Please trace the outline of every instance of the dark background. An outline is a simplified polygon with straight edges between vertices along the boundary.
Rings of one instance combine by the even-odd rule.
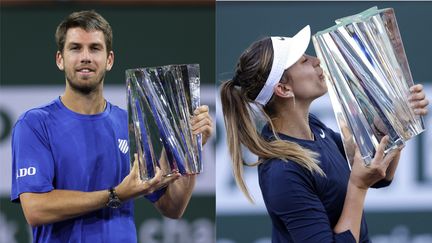
[[[267,36],[292,36],[306,25],[310,25],[312,34],[335,25],[334,20],[361,12],[376,5],[380,9],[392,7],[394,9],[413,77],[415,83],[422,83],[429,87],[432,83],[431,67],[432,23],[432,2],[396,2],[384,1],[380,2],[364,1],[359,2],[349,1],[321,2],[308,1],[298,2],[216,2],[216,79],[217,85],[226,80],[232,78],[236,63],[242,52],[253,42]],[[265,243],[270,242],[271,232],[271,222],[264,207],[248,203],[238,191],[233,178],[230,165],[220,166],[227,171],[218,170],[217,185],[217,238],[219,242],[240,243]],[[365,210],[370,234],[375,243],[384,243],[397,242],[404,243],[413,242],[420,243],[432,242],[432,206],[417,208],[412,202],[399,209],[391,206],[396,203],[383,198],[379,201],[370,202]],[[403,183],[407,187],[419,192],[428,193],[432,192],[432,180],[425,175],[430,172],[430,166],[426,168],[427,161],[425,156],[431,156],[426,151],[430,146],[431,138],[426,136],[431,133],[425,132],[414,140],[415,148],[408,155],[406,161],[401,161],[399,166],[408,164],[412,171],[403,171],[399,169],[394,183],[390,188],[377,191],[369,192],[369,197],[374,193],[399,193],[394,184]],[[221,155],[223,151],[227,152],[227,148],[219,150],[219,147],[226,147],[224,139],[222,135],[218,140],[216,154]],[[249,181],[249,188],[257,198],[261,194],[258,185]],[[216,165],[230,163],[228,157],[217,156]],[[307,54],[315,55],[312,43],[310,43]],[[223,117],[217,117],[219,127],[223,128]],[[398,175],[413,178],[408,182],[402,180]],[[426,129],[431,129],[431,119],[427,118]],[[256,173],[256,168],[252,168],[249,177]],[[234,200],[239,210],[232,210]],[[329,116],[333,116],[330,106],[327,110]],[[388,208],[376,205],[389,204]],[[429,101],[432,93],[428,93]],[[240,201],[245,203],[236,203]]]
[[[378,2],[369,1],[355,2],[321,2],[306,1],[302,2],[217,2],[216,27],[216,45],[217,55],[216,70],[218,82],[231,77],[239,55],[253,42],[267,36],[292,36],[309,23],[312,35],[333,25],[335,19],[355,14],[377,5],[379,9],[390,7],[394,9],[414,80],[432,81],[430,73],[431,65],[431,55],[432,33],[431,29],[432,21],[432,2],[390,2],[386,1]],[[310,43],[307,53],[315,55],[312,43]]]
[[[202,83],[214,83],[214,70],[215,66],[214,49],[215,35],[214,24],[215,14],[213,5],[209,4],[203,6],[194,4],[159,5],[139,4],[117,5],[89,5],[68,3],[56,3],[40,5],[1,5],[0,16],[0,34],[1,38],[0,49],[0,81],[2,85],[55,84],[64,84],[64,74],[58,70],[55,64],[55,54],[57,50],[54,36],[57,25],[69,14],[74,11],[93,9],[102,15],[110,24],[113,30],[113,46],[115,57],[115,62],[112,70],[106,75],[105,84],[122,84],[125,80],[125,69],[173,64],[200,63]]]
[[[57,50],[54,36],[57,25],[68,15],[74,11],[93,9],[107,19],[113,30],[113,45],[115,60],[113,68],[105,77],[105,86],[115,85],[119,89],[124,89],[125,69],[173,64],[200,63],[201,81],[203,85],[213,87],[215,74],[215,11],[214,2],[184,1],[93,1],[88,5],[86,1],[1,1],[0,16],[0,78],[1,90],[13,86],[23,90],[27,90],[37,86],[48,87],[54,86],[61,87],[65,85],[64,73],[59,71],[55,63],[55,54]],[[162,217],[147,200],[141,198],[135,201],[135,218],[139,242],[214,242],[215,199],[214,190],[195,192],[182,220],[171,220]],[[31,239],[31,231],[24,219],[20,205],[9,202],[9,194],[3,190],[11,185],[2,185],[3,189],[0,193],[0,243],[27,242]],[[10,148],[10,129],[17,118],[10,108],[0,103],[0,111],[3,118],[0,123],[1,135],[1,145]],[[11,166],[11,162],[0,159],[0,173],[2,177],[6,167]],[[16,102],[26,102],[17,98]],[[214,161],[205,161],[205,163],[214,163]],[[23,113],[25,110],[15,112]],[[214,104],[208,104],[211,108]],[[3,153],[0,158],[4,158]]]

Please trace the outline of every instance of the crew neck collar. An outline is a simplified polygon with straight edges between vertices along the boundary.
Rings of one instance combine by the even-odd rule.
[[[104,111],[100,113],[88,115],[75,112],[66,107],[61,100],[60,95],[55,101],[56,105],[57,104],[61,111],[62,111],[72,117],[77,119],[90,120],[100,119],[103,118],[109,114],[111,110],[111,105],[107,100],[106,102],[106,106]]]

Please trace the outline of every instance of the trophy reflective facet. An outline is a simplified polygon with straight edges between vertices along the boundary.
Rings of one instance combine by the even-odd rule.
[[[389,135],[390,140],[384,153],[403,145],[407,140],[421,133],[424,129],[424,124],[422,118],[414,114],[408,103],[409,87],[414,85],[393,9],[389,8],[380,10],[375,7],[358,14],[336,20],[335,26],[319,32],[312,37],[315,50],[323,68],[335,116],[341,131],[347,158],[352,165],[356,144],[366,165],[370,164],[380,141],[385,135]]]
[[[190,121],[194,111],[200,104],[200,77],[198,64],[188,64],[186,65],[172,65],[157,67],[130,69],[126,71],[128,109],[130,156],[131,166],[134,161],[135,152],[139,159],[139,168],[141,179],[146,180],[151,179],[155,174],[157,165],[161,168],[166,177],[177,171],[183,174],[196,174],[202,172],[201,153],[201,134],[193,136]],[[166,158],[158,160],[159,152],[165,149]]]

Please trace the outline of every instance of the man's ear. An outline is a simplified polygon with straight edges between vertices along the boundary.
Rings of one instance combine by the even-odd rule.
[[[292,91],[292,87],[290,85],[286,84],[279,83],[275,86],[274,90],[274,94],[282,98],[290,98],[294,96],[294,93]]]
[[[62,54],[60,51],[57,51],[56,54],[56,65],[58,66],[59,70],[64,71],[64,62]]]
[[[114,53],[115,52],[111,51],[108,53],[107,62],[106,71],[110,71],[114,63]]]

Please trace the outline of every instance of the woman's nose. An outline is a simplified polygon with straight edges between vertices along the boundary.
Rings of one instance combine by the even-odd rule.
[[[313,57],[313,62],[314,66],[319,66],[320,64],[320,59],[316,57]]]

